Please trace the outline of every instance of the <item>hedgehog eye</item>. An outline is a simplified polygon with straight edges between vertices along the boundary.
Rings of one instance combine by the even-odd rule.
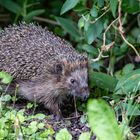
[[[75,79],[70,79],[70,81],[73,85],[76,81]]]

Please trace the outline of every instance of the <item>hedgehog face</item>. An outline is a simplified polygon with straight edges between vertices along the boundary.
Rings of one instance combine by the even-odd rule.
[[[67,78],[65,83],[69,93],[73,95],[81,98],[85,100],[89,95],[88,83],[88,79],[87,68],[81,68],[83,69],[78,69],[72,72]]]

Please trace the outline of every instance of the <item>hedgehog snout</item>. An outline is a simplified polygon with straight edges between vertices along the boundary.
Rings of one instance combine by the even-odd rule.
[[[85,87],[81,89],[81,94],[82,96],[81,97],[84,101],[87,100],[88,96],[89,98],[89,91],[88,87]]]

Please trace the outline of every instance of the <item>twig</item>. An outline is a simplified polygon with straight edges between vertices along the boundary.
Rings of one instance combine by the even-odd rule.
[[[111,46],[113,46],[115,42],[111,42],[111,43],[107,45],[105,44],[106,40],[106,34],[107,32],[111,27],[118,19],[119,18],[116,19],[109,24],[109,26],[108,26],[103,34],[103,45],[101,46],[101,50],[97,50],[99,51],[99,54],[97,58],[91,60],[94,62],[98,61],[102,58],[105,58],[109,56],[103,56],[103,52],[106,51],[108,51],[109,50]]]
[[[119,32],[122,38],[127,45],[131,47],[139,58],[140,58],[140,56],[138,52],[132,44],[128,42],[124,36],[123,25],[122,27],[121,16],[121,8],[122,0],[118,0],[119,3],[118,8],[118,17],[119,29],[118,27],[119,31]]]
[[[92,24],[94,24],[95,23],[107,13],[110,9],[107,9],[104,13],[94,20],[92,21],[88,21]],[[82,14],[83,19],[87,22],[89,19],[88,19],[83,15]]]
[[[94,24],[96,22],[106,14],[110,9],[107,9],[104,13],[94,20],[89,22],[92,24]]]
[[[55,21],[48,19],[40,17],[35,16],[34,18],[33,16],[33,20],[41,21],[44,22],[55,25],[60,26],[60,24]]]
[[[91,59],[92,62],[96,62],[100,60],[101,58],[105,58],[109,56],[104,56],[103,54],[103,50],[98,49],[99,53],[98,57],[94,59]]]
[[[76,116],[77,118],[78,114],[76,104],[76,99],[74,95],[74,104]]]
[[[113,20],[106,29],[104,33],[103,34],[103,43],[102,47],[106,46],[105,45],[106,39],[106,34],[107,32],[110,28],[118,19],[118,18],[114,20]]]
[[[80,115],[78,116],[71,117],[65,118],[63,119],[65,120],[69,120],[79,118],[82,116]]]

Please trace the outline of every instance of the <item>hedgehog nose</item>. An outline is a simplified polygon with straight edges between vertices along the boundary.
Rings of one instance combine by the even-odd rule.
[[[89,98],[89,91],[88,87],[87,87],[83,89],[83,94],[82,98],[84,101],[87,100],[88,96]]]

